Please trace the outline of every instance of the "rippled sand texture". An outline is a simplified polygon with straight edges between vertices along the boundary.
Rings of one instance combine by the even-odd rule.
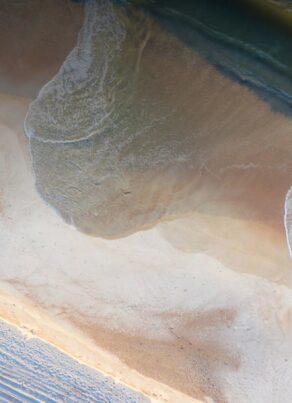
[[[37,100],[33,102],[25,124],[26,132],[30,139],[37,188],[44,199],[58,211],[68,223],[91,235],[109,237],[119,237],[153,225],[157,222],[195,211],[266,223],[284,234],[283,220],[285,196],[291,184],[292,160],[291,119],[279,112],[273,112],[269,103],[262,102],[255,93],[218,72],[198,54],[161,29],[146,17],[119,9],[114,9],[107,0],[88,5],[84,24],[77,46],[71,53],[54,79],[43,88]]]

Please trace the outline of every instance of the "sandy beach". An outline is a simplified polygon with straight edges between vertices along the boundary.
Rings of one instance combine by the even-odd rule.
[[[174,117],[167,125],[179,131],[183,128],[203,134],[179,145],[184,150],[196,150],[187,161],[171,170],[163,168],[123,170],[123,179],[130,190],[109,198],[101,221],[92,221],[91,209],[85,221],[80,221],[79,231],[72,225],[68,225],[54,209],[45,203],[36,189],[28,138],[24,134],[23,126],[29,105],[44,83],[53,76],[76,39],[82,18],[82,10],[76,5],[68,22],[68,40],[60,45],[58,39],[47,57],[52,63],[44,70],[42,55],[36,54],[34,58],[24,49],[23,63],[28,65],[23,75],[9,67],[1,72],[0,121],[0,317],[33,335],[46,340],[82,362],[114,377],[158,402],[290,402],[292,386],[292,289],[292,262],[289,256],[284,227],[284,204],[286,194],[292,183],[291,138],[291,118],[264,101],[254,91],[223,75],[192,50],[187,49],[175,38],[171,38],[171,46],[165,46],[163,65],[159,55],[159,43],[154,39],[145,47],[140,72],[149,69],[156,84],[155,72],[164,68],[166,72],[159,91],[161,104],[168,105],[187,95],[186,102],[182,105],[185,121],[181,122]],[[48,173],[55,172],[57,166],[53,147],[40,144]],[[86,235],[89,223],[94,231],[111,228],[113,240]],[[174,54],[182,55],[192,61],[198,70],[186,69],[182,59],[175,60]],[[12,52],[7,59],[11,62],[15,56]],[[150,97],[154,87],[147,87]],[[182,78],[174,83],[176,75]],[[210,115],[210,108],[217,112]]]
[[[185,396],[175,395],[175,400],[170,395],[181,392],[203,401],[208,395],[215,401],[244,401],[254,398],[255,389],[260,391],[259,399],[270,396],[286,401],[289,394],[289,356],[291,352],[291,292],[286,283],[283,267],[287,254],[284,237],[263,226],[222,218],[223,223],[218,223],[218,218],[199,214],[175,220],[119,240],[105,240],[87,236],[64,223],[52,209],[45,205],[35,190],[26,140],[20,128],[29,100],[2,95],[1,104],[5,110],[5,122],[1,126],[1,268],[1,316],[62,348],[82,361],[110,374],[153,397],[160,392],[166,401],[187,401]],[[19,115],[19,121],[9,122],[7,110]],[[236,226],[243,238],[230,238]],[[274,248],[255,248],[255,242],[262,246],[265,242]],[[202,243],[204,251],[193,250],[193,246]],[[214,232],[216,226],[225,228],[226,233]],[[268,280],[253,274],[253,271],[271,278]],[[84,352],[84,344],[91,347]],[[73,333],[78,341],[73,341]],[[128,368],[133,368],[133,376]]]

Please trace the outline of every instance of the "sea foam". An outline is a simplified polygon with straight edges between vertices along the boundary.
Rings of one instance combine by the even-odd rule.
[[[55,77],[43,87],[37,98],[30,106],[29,112],[25,121],[25,130],[28,136],[44,142],[59,143],[73,142],[85,140],[96,134],[103,123],[111,113],[112,105],[105,92],[104,88],[108,81],[113,80],[112,73],[109,69],[109,65],[120,47],[125,35],[125,31],[122,24],[115,16],[110,1],[87,1],[85,7],[85,20],[78,37],[78,43],[68,56]]]
[[[284,218],[284,223],[286,234],[287,243],[290,256],[292,260],[292,186],[287,193],[285,200],[284,211],[285,209]]]

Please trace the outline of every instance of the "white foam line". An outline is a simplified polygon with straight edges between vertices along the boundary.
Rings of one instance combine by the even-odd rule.
[[[292,186],[288,191],[286,195],[284,209],[284,224],[288,249],[291,260],[292,258],[292,243],[289,237],[290,233],[292,236]]]
[[[47,144],[45,143],[54,144],[72,144],[82,142],[88,140],[103,131],[102,130],[95,130],[91,132],[86,136],[85,136],[71,140],[61,140],[43,139],[33,134],[32,130],[29,130],[25,124],[24,124],[25,129],[24,129],[27,136],[30,139],[36,140],[42,143]],[[109,112],[102,117],[99,122],[101,124],[112,114],[113,110],[113,107]]]

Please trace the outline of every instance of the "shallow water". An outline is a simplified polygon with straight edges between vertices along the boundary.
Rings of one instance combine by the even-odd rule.
[[[149,399],[106,377],[94,370],[79,363],[50,345],[32,336],[28,337],[15,328],[3,322],[0,322],[0,400],[4,402],[58,402],[62,401],[79,402],[93,401],[98,402],[126,402],[131,403],[148,402]]]
[[[264,90],[291,104],[291,76],[292,61],[290,49],[292,26],[288,27],[281,21],[274,21],[264,14],[259,14],[256,7],[247,7],[246,2],[225,0],[219,2],[211,0],[198,0],[194,1],[184,0],[179,2],[175,0],[169,1],[157,0],[153,2],[146,2],[146,8],[151,10],[161,23],[197,50],[213,64],[224,69],[227,74],[231,73],[238,79],[258,89]],[[262,9],[268,9],[268,1]]]
[[[274,37],[274,27],[263,23],[254,31],[245,29],[244,15],[242,25],[238,25],[237,9],[230,8],[227,15],[198,1],[194,9],[196,17],[180,36],[181,19],[186,15],[161,6],[158,20],[131,6],[114,6],[107,0],[86,2],[84,23],[76,46],[69,55],[57,74],[41,91],[37,98],[31,105],[25,124],[26,133],[29,137],[37,188],[45,201],[55,208],[68,223],[91,235],[109,237],[119,237],[152,226],[159,221],[171,219],[193,211],[264,221],[275,227],[283,226],[284,219],[283,212],[285,196],[291,184],[291,142],[289,57],[284,60],[283,55],[288,45],[285,40],[287,33],[279,31],[275,39],[280,49],[271,46],[270,37]],[[273,193],[268,200],[265,195],[271,188]],[[165,12],[172,17],[165,20]],[[187,32],[189,41],[184,40]]]

